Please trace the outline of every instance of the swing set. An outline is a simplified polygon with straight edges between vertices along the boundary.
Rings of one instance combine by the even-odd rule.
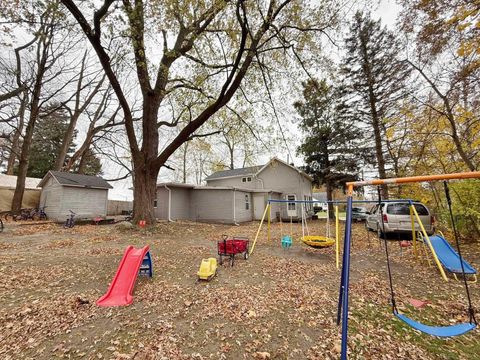
[[[288,206],[295,203],[295,210],[290,211],[287,207],[287,215],[290,220],[290,234],[284,234],[284,231],[282,217],[283,213],[280,211],[279,221],[280,225],[280,234],[281,244],[284,249],[287,249],[291,247],[293,243],[293,215],[292,211],[296,212],[296,204],[300,204],[301,208],[302,241],[307,245],[314,248],[323,248],[335,245],[336,257],[336,267],[339,268],[339,252],[340,248],[339,243],[339,226],[338,205],[335,205],[335,239],[330,237],[330,215],[327,208],[327,225],[326,236],[311,234],[308,226],[306,205],[315,203],[318,201],[308,200],[291,200],[269,199],[258,228],[250,251],[250,255],[253,253],[264,222],[267,220],[267,241],[270,242],[271,238],[271,218],[272,204],[286,204]]]
[[[454,236],[456,244],[457,252],[453,250],[443,236],[428,236],[415,208],[410,200],[411,217],[413,214],[417,218],[423,238],[430,249],[436,264],[444,280],[448,281],[444,268],[456,275],[461,273],[468,302],[468,311],[469,321],[448,326],[430,326],[414,320],[399,312],[397,308],[387,241],[384,235],[384,242],[389,282],[392,312],[394,316],[416,330],[433,336],[450,337],[462,335],[476,328],[477,324],[469,290],[467,275],[473,275],[477,273],[462,257],[458,233],[452,211],[450,194],[447,180],[480,178],[480,172],[469,172],[438,175],[422,176],[352,182],[347,182],[347,205],[342,270],[338,304],[337,325],[342,324],[341,360],[347,360],[348,328],[349,294],[350,259],[352,224],[352,201],[354,187],[364,186],[411,183],[438,181],[444,181],[444,188]],[[380,188],[378,188],[378,204],[382,204]],[[415,235],[415,226],[412,219],[412,231]],[[414,248],[416,253],[416,237],[414,237]],[[385,223],[381,215],[382,229]]]

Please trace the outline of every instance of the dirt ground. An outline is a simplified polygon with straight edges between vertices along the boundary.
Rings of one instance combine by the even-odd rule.
[[[159,223],[155,229],[133,229],[119,224],[102,226],[86,225],[66,230],[56,224],[28,225],[8,224],[5,232],[0,234],[0,359],[42,359],[65,358],[104,359],[335,359],[339,357],[340,337],[336,317],[340,271],[336,269],[334,247],[320,250],[311,249],[298,241],[301,233],[300,224],[293,224],[294,245],[288,251],[280,247],[280,226],[272,225],[272,241],[267,242],[266,229],[262,230],[254,252],[248,260],[238,260],[232,268],[227,262],[219,268],[218,275],[209,282],[198,282],[196,274],[202,258],[216,256],[216,242],[224,234],[254,238],[259,223],[250,223],[237,226],[177,222]],[[420,334],[409,328],[391,315],[384,248],[374,234],[366,232],[362,224],[355,224],[351,262],[349,350],[351,359],[480,359],[480,342],[477,329],[456,339],[439,339]],[[389,240],[398,309],[421,322],[446,325],[466,320],[466,296],[461,282],[442,280],[437,269],[414,259],[411,249],[401,251],[397,241]],[[139,278],[135,286],[134,303],[129,307],[111,308],[96,307],[95,301],[105,293],[127,245],[141,246],[150,245],[154,266],[154,278]],[[480,268],[480,252],[477,244],[463,247],[465,257],[476,269]],[[311,232],[325,234],[325,222],[320,220],[310,225]],[[408,303],[411,298],[429,301],[423,309],[415,309]],[[480,299],[478,284],[470,284],[475,306]]]

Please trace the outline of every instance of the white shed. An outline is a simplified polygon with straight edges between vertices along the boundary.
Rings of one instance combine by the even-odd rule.
[[[38,185],[42,190],[40,200],[40,206],[46,206],[45,211],[50,219],[57,221],[64,221],[69,213],[70,210],[76,213],[77,218],[90,218],[107,215],[108,199],[108,190],[113,187],[101,177],[63,172],[55,171],[49,171]]]

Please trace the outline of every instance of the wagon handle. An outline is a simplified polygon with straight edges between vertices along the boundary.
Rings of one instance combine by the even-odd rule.
[[[222,240],[225,240],[223,241],[227,240],[228,236],[225,234],[222,235]]]

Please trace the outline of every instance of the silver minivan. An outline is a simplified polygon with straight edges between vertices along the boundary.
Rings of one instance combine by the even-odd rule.
[[[379,236],[383,236],[384,233],[411,233],[412,229],[411,224],[409,203],[403,202],[389,202],[387,203],[376,204],[368,213],[365,223],[365,227],[369,230],[376,231]],[[434,217],[426,206],[419,202],[414,202],[413,204],[417,212],[428,235],[432,235],[435,231],[434,224]],[[417,220],[415,218],[415,228],[418,232],[421,230]],[[381,216],[383,216],[384,229],[382,229],[382,221]]]

